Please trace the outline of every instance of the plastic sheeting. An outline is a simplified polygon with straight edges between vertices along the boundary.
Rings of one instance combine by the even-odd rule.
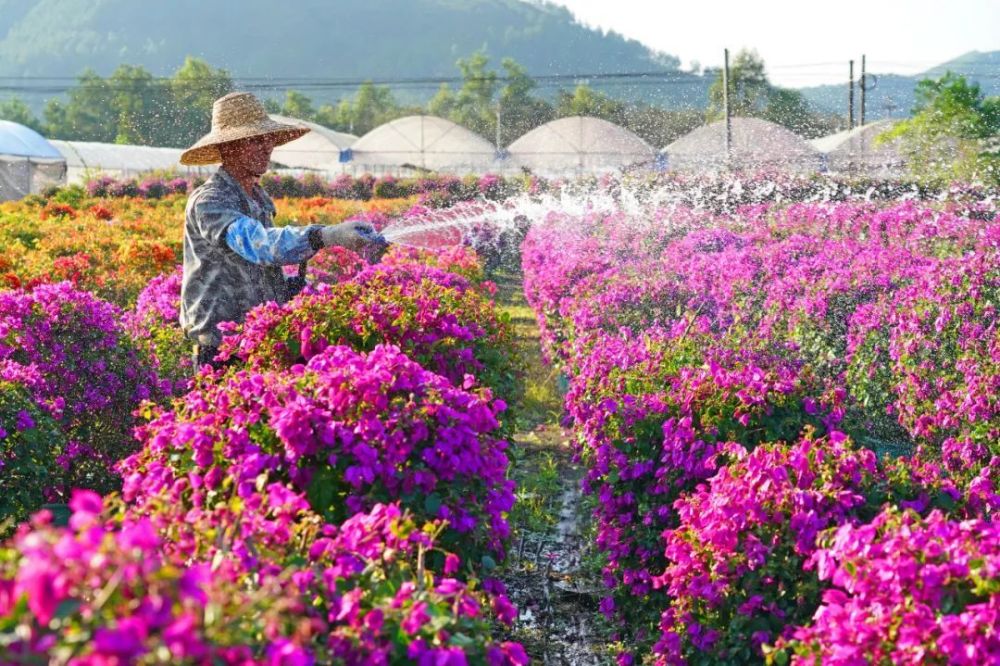
[[[351,134],[338,132],[318,124],[278,115],[273,114],[269,116],[277,122],[308,127],[311,131],[307,134],[291,142],[275,148],[272,154],[272,161],[282,166],[297,169],[305,169],[334,174],[343,173],[349,150],[358,138]]]
[[[29,194],[38,193],[51,186],[63,184],[66,170],[65,162],[60,153],[42,136],[29,128],[13,122],[0,120],[0,201],[18,199]]]
[[[430,171],[460,174],[490,172],[498,169],[496,150],[492,144],[473,132],[448,120],[432,116],[419,115],[401,118],[373,129],[354,143],[351,149],[352,157],[346,166],[348,172],[355,174],[367,173],[400,175]]]
[[[4,120],[0,120],[0,155],[26,157],[61,161],[62,157],[52,144],[34,130],[14,122]]]
[[[38,194],[50,187],[63,185],[65,181],[66,167],[65,162],[50,160],[39,161],[33,158],[0,155],[0,201],[13,200],[19,199],[29,194]]]
[[[508,149],[508,168],[523,169],[545,176],[578,175],[586,173],[598,173],[644,167],[653,168],[656,158],[656,150],[632,132],[605,120],[591,117],[575,116],[555,120],[538,127],[513,142]]]
[[[132,177],[153,171],[169,171],[184,174],[211,173],[216,167],[192,167],[179,164],[182,149],[76,141],[64,141],[52,140],[52,144],[65,158],[68,170],[67,179],[69,183],[79,183],[98,173],[103,173],[117,177]]]
[[[755,118],[736,117],[731,119],[731,151],[727,161],[725,143],[726,121],[719,121],[698,128],[676,140],[664,149],[669,169],[689,171],[713,170],[725,167],[744,169],[771,169],[793,172],[817,172],[822,168],[824,159],[821,154],[795,133],[775,123]]]
[[[879,135],[893,127],[895,121],[883,120],[809,141],[811,146],[825,156],[826,169],[831,172],[857,174],[880,178],[892,178],[901,176],[905,171],[906,166],[905,159],[896,141],[875,145],[875,140]]]

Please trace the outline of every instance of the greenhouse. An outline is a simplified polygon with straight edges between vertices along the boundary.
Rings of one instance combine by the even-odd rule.
[[[561,176],[627,170],[633,168],[652,167],[657,159],[655,150],[635,134],[606,120],[591,117],[575,116],[552,121],[534,129],[512,143],[508,149],[508,169],[519,169],[545,176]]]
[[[91,175],[101,173],[117,177],[132,177],[154,171],[168,171],[186,174],[211,173],[215,167],[193,167],[181,165],[179,160],[182,149],[92,142],[52,140],[51,144],[62,154],[67,166],[67,182],[72,183],[82,183]]]
[[[884,178],[893,178],[902,176],[905,172],[905,159],[900,150],[898,141],[889,141],[877,145],[876,138],[894,126],[894,121],[882,120],[831,135],[811,140],[809,144],[823,155],[826,170],[835,173],[849,173]]]
[[[736,117],[731,119],[731,141],[728,161],[726,151],[726,121],[718,121],[698,128],[679,138],[664,149],[667,166],[670,170],[689,171],[711,171],[726,167],[753,170],[763,169],[803,173],[811,173],[821,170],[823,161],[821,154],[801,137],[781,125],[757,118]]]
[[[335,131],[317,123],[271,114],[270,117],[277,122],[308,127],[311,131],[307,134],[289,143],[276,147],[272,154],[272,162],[282,167],[318,171],[330,174],[343,174],[345,163],[349,157],[349,150],[359,137],[354,135]]]
[[[0,201],[20,199],[28,194],[41,192],[49,186],[62,184],[65,180],[66,172],[66,161],[56,148],[38,133],[25,126],[9,121],[0,120]]]
[[[491,143],[468,129],[446,119],[424,115],[416,115],[398,119],[375,128],[356,141],[351,148],[351,159],[346,165],[348,173],[357,174],[370,173],[374,175],[409,175],[428,172],[439,172],[461,174],[497,171],[498,165],[496,149]]]

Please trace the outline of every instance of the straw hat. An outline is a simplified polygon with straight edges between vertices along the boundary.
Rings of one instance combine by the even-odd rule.
[[[274,121],[268,115],[262,103],[252,93],[242,92],[233,92],[213,102],[211,132],[203,137],[181,155],[180,162],[186,165],[206,165],[222,162],[218,145],[237,140],[262,136],[274,136],[275,145],[281,145],[297,139],[310,131],[308,128]]]

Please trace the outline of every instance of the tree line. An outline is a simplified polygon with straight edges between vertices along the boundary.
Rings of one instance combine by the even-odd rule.
[[[694,128],[724,116],[722,72],[715,72],[705,110],[668,110],[651,104],[622,101],[584,84],[547,98],[538,94],[538,83],[513,58],[502,59],[499,71],[492,69],[486,55],[479,51],[457,62],[461,82],[454,87],[444,83],[425,105],[402,104],[388,86],[365,82],[352,95],[334,103],[318,104],[301,91],[288,90],[282,99],[264,99],[268,110],[359,136],[382,124],[406,115],[426,113],[447,118],[476,132],[503,147],[534,128],[553,119],[578,115],[600,117],[629,129],[659,149]],[[53,139],[177,147],[187,147],[209,130],[213,100],[236,89],[231,74],[190,56],[170,78],[157,78],[140,66],[121,65],[107,78],[86,70],[64,99],[49,99],[39,119],[19,98],[0,102],[0,118],[21,123]],[[979,86],[951,72],[938,79],[918,82],[912,117],[899,123],[882,140],[898,140],[914,176],[922,180],[1000,181],[1000,97],[985,97]],[[733,115],[757,117],[776,122],[807,138],[831,133],[845,127],[842,117],[814,113],[800,92],[778,87],[769,82],[763,60],[754,51],[742,51],[734,57],[730,70],[730,103]]]
[[[426,113],[447,118],[476,132],[503,147],[534,128],[554,119],[576,115],[595,116],[626,127],[659,149],[702,123],[717,119],[722,111],[722,75],[717,71],[704,110],[673,110],[646,103],[619,100],[584,83],[547,97],[539,95],[538,84],[521,64],[510,58],[502,59],[499,71],[492,68],[486,54],[478,52],[456,62],[461,81],[454,87],[444,83],[424,106],[400,102],[389,86],[365,82],[352,95],[334,103],[318,103],[301,91],[287,90],[283,99],[265,98],[268,110],[360,136],[379,125],[410,114]],[[236,88],[230,73],[189,56],[180,68],[166,79],[157,78],[141,66],[121,65],[106,79],[87,69],[64,99],[50,99],[38,118],[24,102],[15,98],[0,103],[0,118],[27,125],[50,138],[58,139],[175,147],[186,147],[209,130],[212,101]],[[761,117],[782,124],[807,137],[824,135],[841,127],[839,117],[814,113],[800,92],[773,86],[767,79],[763,60],[753,51],[738,53],[731,68],[731,102],[736,115]]]

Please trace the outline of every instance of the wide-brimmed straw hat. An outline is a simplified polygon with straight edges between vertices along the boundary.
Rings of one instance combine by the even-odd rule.
[[[180,162],[186,165],[207,165],[221,162],[219,145],[233,141],[255,137],[272,136],[276,146],[295,140],[310,131],[308,128],[275,121],[269,117],[263,105],[253,94],[245,92],[233,92],[215,101],[213,106],[211,132],[203,137],[181,155]]]

